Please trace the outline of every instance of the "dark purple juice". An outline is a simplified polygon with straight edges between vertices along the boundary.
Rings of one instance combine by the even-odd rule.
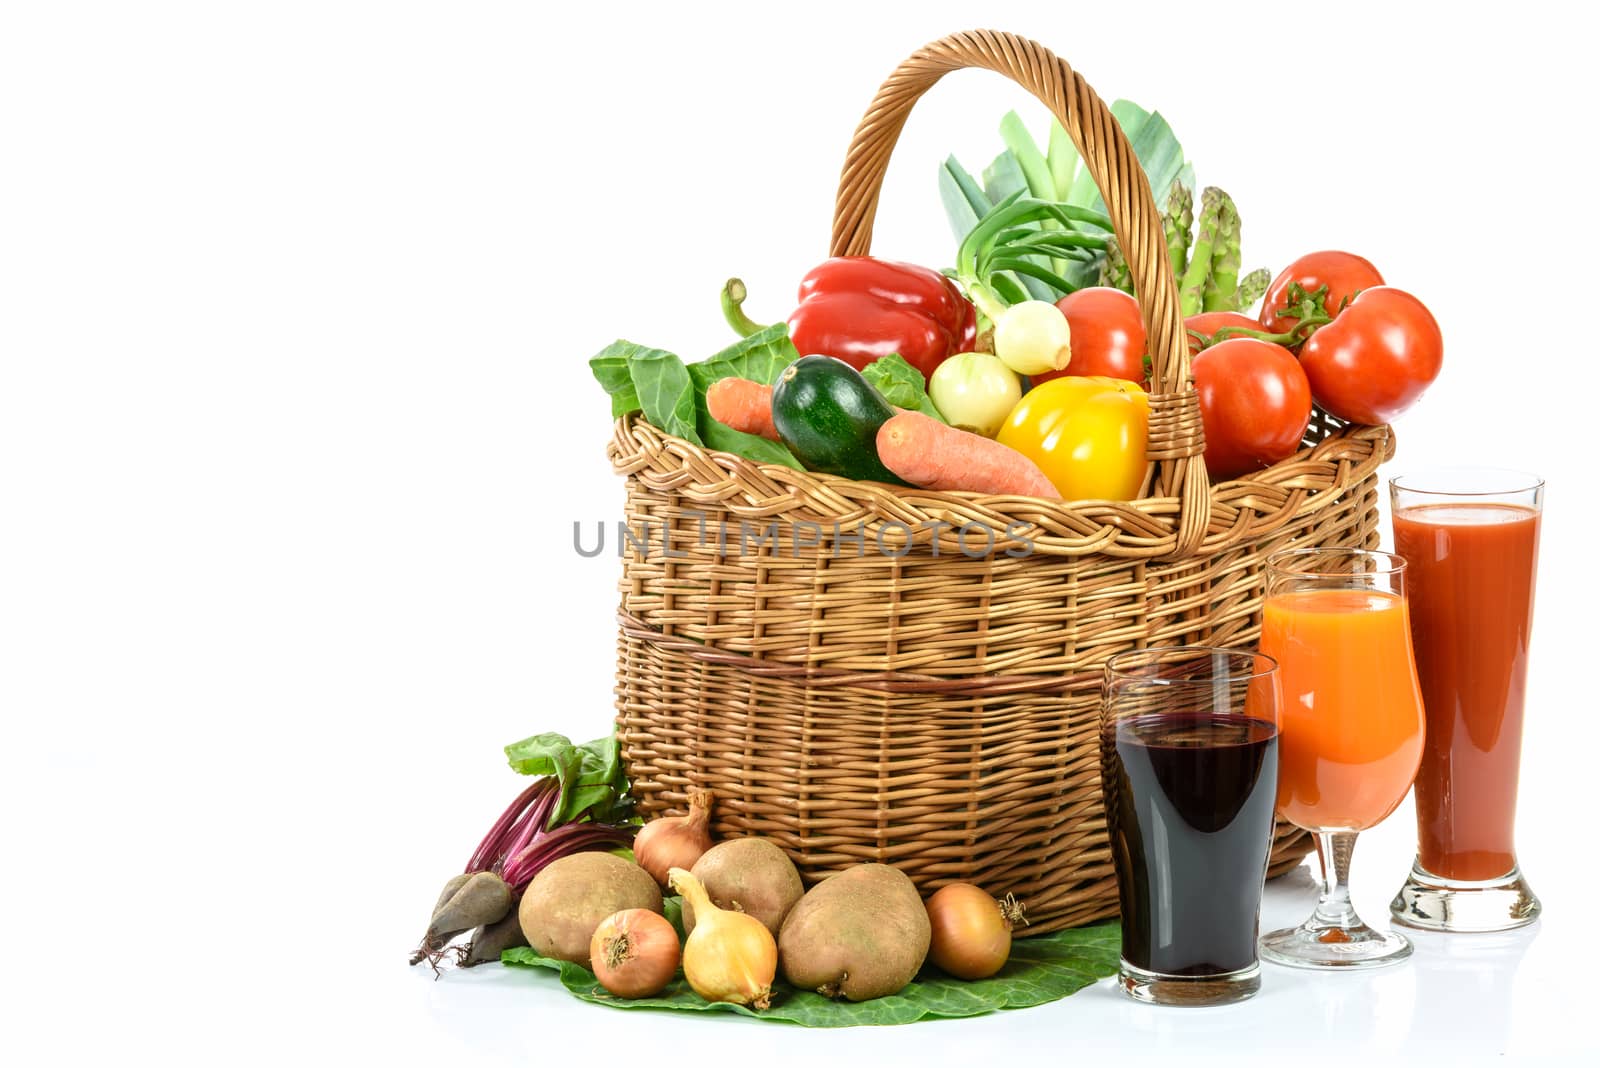
[[[1150,715],[1117,720],[1113,737],[1103,737],[1102,752],[1107,815],[1122,912],[1122,958],[1148,972],[1179,976],[1211,976],[1246,969],[1256,962],[1259,907],[1271,847],[1278,765],[1277,729],[1273,724],[1233,714],[1190,718]]]

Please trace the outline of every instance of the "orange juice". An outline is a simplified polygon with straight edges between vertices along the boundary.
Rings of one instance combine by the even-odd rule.
[[[1361,589],[1309,589],[1276,594],[1266,600],[1260,651],[1279,660],[1283,695],[1277,811],[1300,827],[1317,830],[1359,831],[1377,824],[1397,807],[1415,777],[1423,751],[1424,721],[1410,639],[1406,599],[1392,593]]]

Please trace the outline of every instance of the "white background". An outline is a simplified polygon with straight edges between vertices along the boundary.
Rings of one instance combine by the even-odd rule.
[[[1562,6],[1084,4],[1062,3],[736,6],[354,3],[5,5],[0,31],[0,657],[8,962],[3,1016],[33,1063],[164,1056],[177,1063],[524,1063],[559,1052],[579,1063],[682,1062],[1188,1059],[1339,1050],[1340,1059],[1566,1057],[1594,1051],[1590,793],[1595,772],[1593,501],[1594,72],[1587,35]],[[978,24],[1039,38],[1075,64],[1108,100],[1126,95],[1167,115],[1205,183],[1225,186],[1242,209],[1246,269],[1326,246],[1358,250],[1429,303],[1446,331],[1447,368],[1422,405],[1399,421],[1400,458],[1389,471],[1452,459],[1535,468],[1550,481],[1520,817],[1521,858],[1548,910],[1542,926],[1515,938],[1435,941],[1409,966],[1371,978],[1268,971],[1259,1000],[1230,1010],[1154,1011],[1119,1001],[1105,985],[1055,1005],[981,1020],[835,1033],[597,1009],[568,999],[548,976],[488,968],[436,982],[402,964],[437,890],[518,787],[498,747],[541,729],[591,737],[609,729],[616,559],[575,556],[571,524],[617,517],[622,493],[603,456],[609,412],[584,360],[619,335],[699,358],[728,342],[715,302],[728,274],[746,278],[755,317],[782,318],[800,274],[825,256],[833,188],[849,134],[880,80],[918,44]],[[954,252],[934,185],[937,165],[951,151],[976,172],[999,150],[998,117],[1015,106],[1042,132],[1043,110],[996,76],[970,72],[935,87],[909,123],[886,186],[876,250],[939,266]],[[1357,854],[1357,902],[1377,922],[1411,851],[1409,802]],[[1268,922],[1297,920],[1311,905],[1305,872],[1270,896]]]

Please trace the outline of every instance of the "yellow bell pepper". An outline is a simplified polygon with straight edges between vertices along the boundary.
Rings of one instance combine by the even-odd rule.
[[[1132,500],[1139,491],[1146,465],[1149,403],[1147,394],[1134,382],[1108,377],[1067,377],[1046,380],[1022,396],[1000,429],[996,439],[1032,459],[1066,500]]]

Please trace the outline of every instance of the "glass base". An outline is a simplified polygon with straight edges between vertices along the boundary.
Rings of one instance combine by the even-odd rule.
[[[1425,930],[1457,932],[1490,932],[1514,929],[1533,923],[1540,915],[1541,905],[1517,866],[1500,879],[1470,882],[1447,879],[1427,872],[1418,861],[1414,863],[1410,876],[1389,907],[1395,922]]]
[[[1413,948],[1409,940],[1398,934],[1374,930],[1358,920],[1348,926],[1320,923],[1314,918],[1299,927],[1274,931],[1262,937],[1259,944],[1260,957],[1276,964],[1313,969],[1347,969],[1381,967],[1400,963],[1411,956]]]
[[[1123,992],[1134,999],[1145,1003],[1169,1006],[1212,1006],[1239,1002],[1254,996],[1260,988],[1259,964],[1237,971],[1211,976],[1177,976],[1147,971],[1124,960],[1120,963],[1118,982]]]

